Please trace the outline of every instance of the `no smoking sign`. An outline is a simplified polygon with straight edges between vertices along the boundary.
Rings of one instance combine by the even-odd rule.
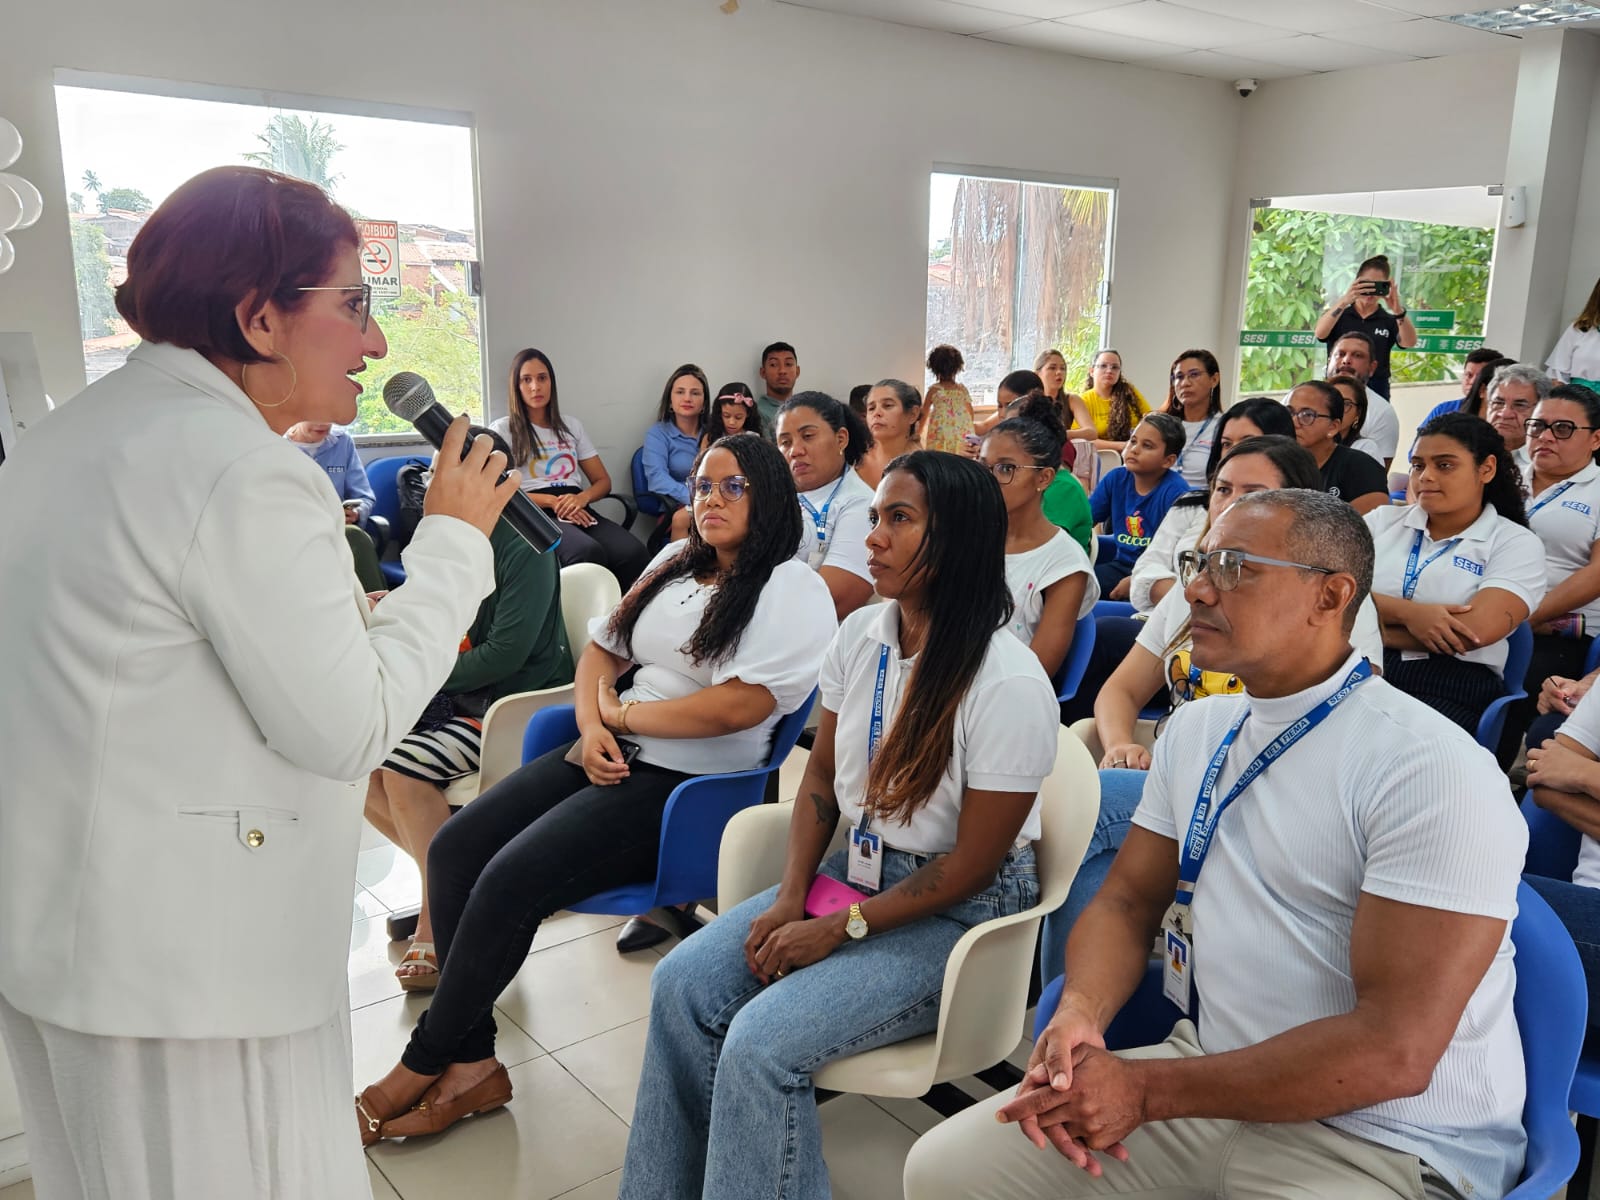
[[[360,220],[356,223],[361,240],[360,256],[363,281],[371,286],[373,300],[393,300],[399,298],[401,290],[398,229],[397,222]]]

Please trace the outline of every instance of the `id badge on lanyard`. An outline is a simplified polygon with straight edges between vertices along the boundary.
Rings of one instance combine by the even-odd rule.
[[[800,502],[810,515],[816,542],[807,556],[807,564],[813,570],[817,570],[825,561],[828,549],[828,518],[832,503],[837,496],[845,481],[843,473],[819,512],[804,496],[800,497]]]
[[[847,879],[851,885],[876,892],[880,888],[882,868],[882,846],[880,836],[869,831],[871,814],[869,809],[864,808],[859,821],[850,834]],[[869,726],[868,761],[872,761],[882,734],[884,701],[890,647],[885,643],[881,648]]]
[[[1436,560],[1452,551],[1463,540],[1459,537],[1448,540],[1424,561],[1418,562],[1425,531],[1418,529],[1415,533],[1412,547],[1407,559],[1402,584],[1402,597],[1408,601],[1414,597],[1422,572]],[[1427,659],[1428,651],[1404,650],[1400,653],[1402,661],[1417,661]]]
[[[1250,714],[1248,709],[1228,731],[1206,768],[1186,837],[1180,847],[1180,874],[1174,901],[1163,918],[1163,994],[1188,1017],[1193,1013],[1194,932],[1192,905],[1198,879],[1222,814],[1276,760],[1318,725],[1373,674],[1371,666],[1364,659],[1354,667],[1338,689],[1303,718],[1290,724],[1247,765],[1221,802],[1213,803],[1216,783],[1234,741]]]

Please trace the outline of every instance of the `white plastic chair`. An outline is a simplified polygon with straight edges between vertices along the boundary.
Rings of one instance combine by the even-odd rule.
[[[1040,903],[1025,912],[985,922],[968,930],[954,946],[947,963],[937,1032],[831,1062],[814,1074],[815,1086],[833,1091],[915,1099],[933,1086],[993,1066],[1012,1052],[1022,1031],[1040,921],[1063,902],[1084,855],[1099,812],[1099,787],[1095,764],[1080,741],[1064,728],[1060,729],[1056,767],[1041,789],[1043,837],[1035,844],[1040,885]],[[736,815],[725,831],[719,863],[719,912],[769,887],[782,876],[792,803],[750,808]],[[843,821],[829,852],[844,845]]]
[[[1070,732],[1081,741],[1088,750],[1094,762],[1098,764],[1104,757],[1105,751],[1092,718],[1083,718],[1069,726]],[[1156,738],[1156,722],[1144,719],[1139,719],[1135,721],[1134,734],[1135,743],[1153,752]]]
[[[549,705],[573,703],[573,686],[562,686],[504,696],[490,707],[484,717],[479,771],[452,783],[446,790],[446,802],[459,807],[521,767],[522,735],[532,714]],[[614,574],[596,563],[578,563],[560,570],[562,616],[574,664],[589,642],[588,629],[590,619],[610,613],[620,601],[621,591]]]
[[[1101,449],[1096,452],[1100,466],[1100,474],[1103,474],[1123,465],[1122,456],[1120,452],[1108,449]]]

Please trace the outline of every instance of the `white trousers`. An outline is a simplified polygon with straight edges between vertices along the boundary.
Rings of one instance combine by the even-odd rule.
[[[96,1036],[69,1030],[26,1016],[0,996],[0,1025],[20,1093],[36,1200],[371,1200],[370,1184],[354,1115],[348,1011],[315,1029],[285,1036],[257,1039],[157,1039]]]

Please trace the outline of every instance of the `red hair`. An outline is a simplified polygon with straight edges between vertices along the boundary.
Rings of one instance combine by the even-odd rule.
[[[307,299],[297,288],[316,286],[328,277],[340,248],[360,246],[353,219],[314,185],[260,168],[225,166],[205,171],[180,186],[151,216],[130,245],[127,280],[116,289],[116,308],[142,338],[248,363],[266,361],[246,340],[236,317],[236,307],[248,300],[252,317],[271,301],[290,311]]]

